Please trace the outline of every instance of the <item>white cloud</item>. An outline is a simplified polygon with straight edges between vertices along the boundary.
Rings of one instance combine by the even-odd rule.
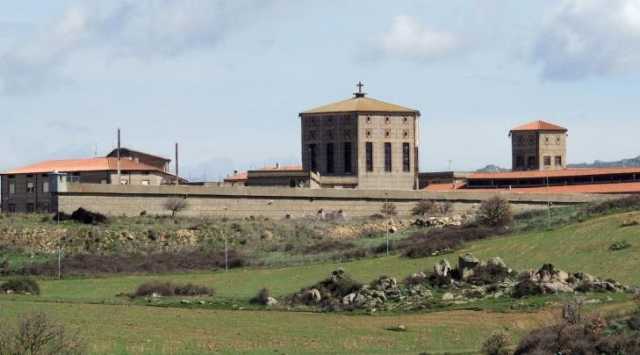
[[[640,70],[640,0],[563,0],[550,16],[537,39],[532,54],[533,60],[541,65],[543,77],[554,80],[572,80],[596,76],[634,72]]]
[[[0,54],[0,93],[11,94],[28,93],[46,88],[60,82],[60,70],[76,53],[85,49],[105,50],[112,57],[123,56],[150,59],[177,56],[193,50],[213,48],[231,31],[242,26],[247,17],[270,5],[270,1],[247,0],[222,1],[196,0],[175,1],[171,0],[123,0],[108,8],[97,6],[79,5],[68,8],[60,18],[30,38],[23,39],[9,50]]]
[[[435,31],[421,24],[414,18],[410,16],[395,16],[391,28],[378,39],[374,43],[375,50],[385,56],[403,59],[426,61],[440,58],[458,49],[460,44],[457,38],[452,33]]]

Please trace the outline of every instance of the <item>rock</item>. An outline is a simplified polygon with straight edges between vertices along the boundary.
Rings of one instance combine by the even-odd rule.
[[[322,299],[322,297],[320,292],[318,289],[312,288],[314,289],[307,290],[305,293],[305,298],[310,301],[315,303],[319,303]]]
[[[473,269],[480,264],[480,260],[475,257],[472,254],[468,253],[459,257],[458,264],[458,268],[460,271],[462,281],[465,280],[469,277],[473,275]]]
[[[151,294],[151,298],[158,298],[163,297],[159,294],[154,292],[154,293]]]
[[[494,257],[490,259],[489,259],[487,263],[487,265],[504,269],[507,269],[507,266],[505,262],[499,257]]]
[[[278,304],[278,301],[276,299],[272,297],[268,297],[266,301],[266,306],[273,306]]]
[[[273,232],[272,232],[268,230],[264,230],[261,234],[260,238],[263,240],[270,241],[273,239]]]
[[[570,293],[574,292],[574,289],[568,285],[559,281],[556,281],[552,282],[544,283],[540,286],[542,287],[544,293]]]
[[[349,305],[353,304],[355,299],[356,299],[356,293],[351,293],[343,297],[342,301],[343,305]]]
[[[193,303],[189,300],[184,299],[179,302],[182,304],[189,304]]]
[[[396,226],[392,225],[388,228],[389,233],[393,234],[397,232],[398,230],[398,228]]]
[[[14,290],[10,289],[9,289],[4,292],[8,295],[15,293],[14,292]]]
[[[444,294],[443,293],[442,300],[445,301],[452,301],[456,298],[455,297],[452,293],[448,292]]]
[[[484,297],[486,293],[486,289],[482,287],[472,286],[472,287],[463,291],[463,295],[466,297],[471,298],[480,298]]]
[[[401,324],[391,327],[388,327],[387,330],[392,331],[403,332],[407,331],[407,327],[405,325]]]
[[[442,277],[446,277],[450,274],[451,270],[451,266],[447,259],[442,259],[434,265],[434,272],[437,276]]]
[[[203,305],[207,304],[206,303],[204,300],[200,300],[199,302],[198,300],[198,304]]]

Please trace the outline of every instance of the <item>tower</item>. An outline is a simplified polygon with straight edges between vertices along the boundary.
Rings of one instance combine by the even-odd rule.
[[[558,170],[566,168],[566,147],[567,129],[557,125],[543,121],[534,121],[514,128],[510,131],[510,135],[512,142],[512,171],[537,170]]]

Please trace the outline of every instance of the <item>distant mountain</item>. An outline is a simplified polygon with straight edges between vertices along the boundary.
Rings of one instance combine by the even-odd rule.
[[[617,161],[607,162],[596,160],[595,162],[591,163],[569,164],[568,167],[573,168],[593,168],[616,167],[640,167],[640,156],[634,158],[628,159],[624,159]]]
[[[510,169],[506,169],[498,166],[496,165],[490,164],[482,168],[475,171],[478,172],[490,173],[495,172],[506,172],[510,171]]]

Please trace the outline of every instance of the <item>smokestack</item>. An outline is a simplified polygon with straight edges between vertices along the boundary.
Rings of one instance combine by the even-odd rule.
[[[179,147],[177,141],[175,144],[175,169],[176,181],[176,185],[179,184]]]
[[[117,130],[117,184],[121,184],[121,169],[120,165],[121,145],[121,133],[119,127]]]

